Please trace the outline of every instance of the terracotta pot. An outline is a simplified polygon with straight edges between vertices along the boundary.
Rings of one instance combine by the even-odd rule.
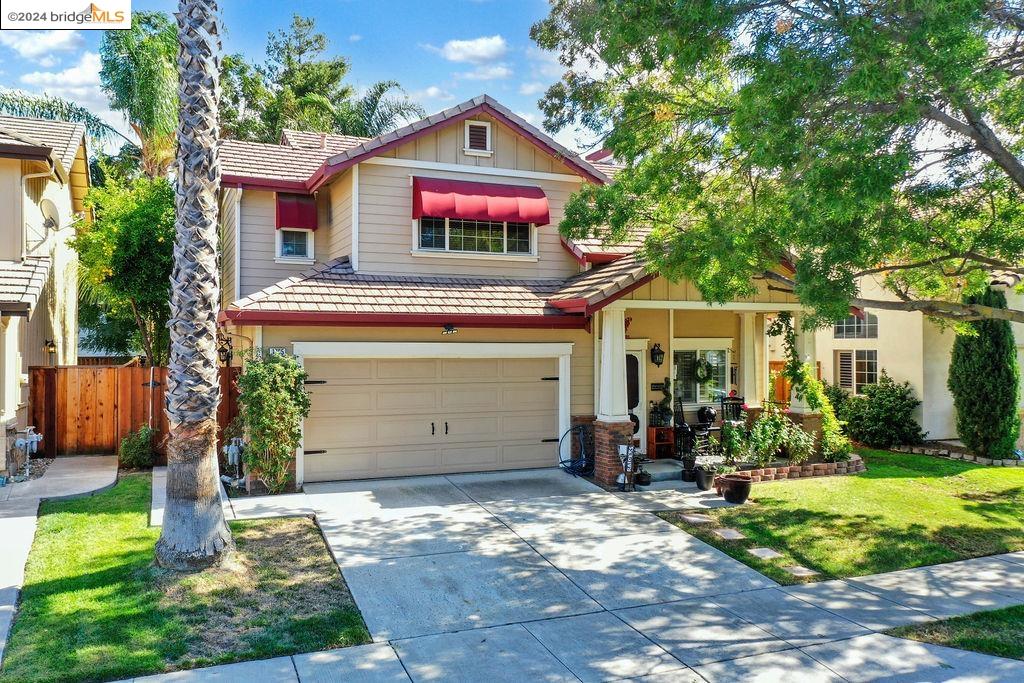
[[[750,477],[738,474],[721,475],[718,479],[721,483],[722,487],[722,497],[728,502],[736,504],[742,504],[748,499],[750,492],[752,482]]]

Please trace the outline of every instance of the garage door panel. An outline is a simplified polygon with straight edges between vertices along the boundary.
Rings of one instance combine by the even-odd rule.
[[[501,433],[511,438],[523,439],[527,437],[550,438],[558,436],[558,421],[557,414],[541,413],[532,413],[519,415],[514,414],[501,416]]]
[[[373,360],[333,360],[313,359],[304,361],[304,367],[311,380],[334,380],[338,381],[345,380],[368,380],[373,378]]]
[[[517,385],[506,385],[500,389],[501,401],[501,409],[508,411],[514,411],[537,406],[547,406],[552,405],[557,406],[557,382],[541,382],[540,383]]]
[[[529,358],[527,359],[501,359],[501,378],[507,380],[537,380],[547,376],[558,376],[558,360],[541,358],[535,359]]]
[[[377,428],[373,422],[365,419],[342,418],[326,420],[307,420],[303,436],[304,444],[317,444],[317,446],[308,446],[311,450],[357,444],[374,444]]]
[[[405,381],[416,380],[437,379],[438,375],[439,364],[437,360],[427,359],[385,359],[376,361],[376,378],[384,380],[396,379]]]
[[[354,413],[372,412],[375,392],[367,388],[359,389],[331,387],[314,385],[316,390],[310,390],[311,407],[310,418],[350,415]]]
[[[502,375],[500,359],[442,359],[441,364],[441,371],[440,376],[442,380],[459,380],[470,379],[478,381],[498,381]]]
[[[428,448],[404,449],[384,449],[376,452],[376,460],[378,469],[388,474],[398,474],[412,470],[432,470],[436,468],[441,460],[440,449],[435,447]]]
[[[375,393],[377,398],[375,405],[378,411],[390,413],[415,414],[421,415],[425,413],[436,412],[438,404],[438,389],[431,386],[399,386],[380,387]]]
[[[507,469],[516,468],[539,467],[549,466],[556,461],[556,453],[557,443],[536,443],[532,444],[524,443],[522,444],[506,444],[501,447],[500,460],[500,466]]]
[[[502,421],[499,415],[477,415],[469,417],[450,418],[446,420],[448,426],[447,441],[464,441],[469,440],[489,442],[503,438],[502,429]]]
[[[494,390],[493,385],[453,385],[441,387],[442,398],[440,404],[444,408],[459,410],[466,409],[478,411],[498,410],[501,406],[501,396]]]
[[[454,471],[464,468],[472,467],[477,468],[495,468],[499,465],[501,447],[496,444],[480,445],[457,447],[452,446],[443,448],[441,452],[441,465]]]

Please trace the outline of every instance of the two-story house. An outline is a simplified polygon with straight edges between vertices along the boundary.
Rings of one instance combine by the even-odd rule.
[[[614,445],[636,434],[645,448],[649,402],[661,400],[664,379],[686,414],[732,390],[752,406],[759,405],[767,389],[766,316],[782,310],[800,311],[796,299],[760,284],[758,296],[724,305],[708,306],[691,283],[667,281],[651,274],[633,252],[636,246],[561,239],[558,229],[567,199],[585,183],[610,183],[615,166],[575,154],[488,96],[481,96],[374,139],[285,131],[278,145],[226,141],[222,144],[222,322],[237,351],[247,346],[294,354],[309,372],[312,406],[295,466],[299,482],[549,466],[558,463],[558,439],[577,421],[595,422],[598,477],[609,481],[621,471]],[[813,357],[813,335],[801,335],[801,345]],[[697,367],[713,369],[711,380],[697,381]]]
[[[0,388],[0,418],[6,427],[25,427],[27,395],[27,367],[74,364],[77,357],[77,257],[67,243],[74,233],[74,225],[85,212],[83,202],[89,183],[85,130],[82,124],[27,118],[0,116]]]

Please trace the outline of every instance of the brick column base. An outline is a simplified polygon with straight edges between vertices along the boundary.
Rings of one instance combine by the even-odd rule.
[[[811,434],[814,438],[816,448],[820,448],[822,436],[822,415],[819,413],[801,413],[791,412],[788,415],[791,420],[802,427],[803,430]]]
[[[618,455],[618,446],[630,443],[633,437],[633,422],[616,422],[612,423],[595,420],[594,425],[595,465],[594,476],[597,482],[606,486],[615,486],[618,475],[622,473],[622,465]]]

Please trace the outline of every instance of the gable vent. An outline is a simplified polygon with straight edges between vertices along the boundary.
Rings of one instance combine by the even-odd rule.
[[[489,128],[487,125],[478,123],[469,123],[467,127],[467,148],[472,150],[481,151],[489,151]]]

